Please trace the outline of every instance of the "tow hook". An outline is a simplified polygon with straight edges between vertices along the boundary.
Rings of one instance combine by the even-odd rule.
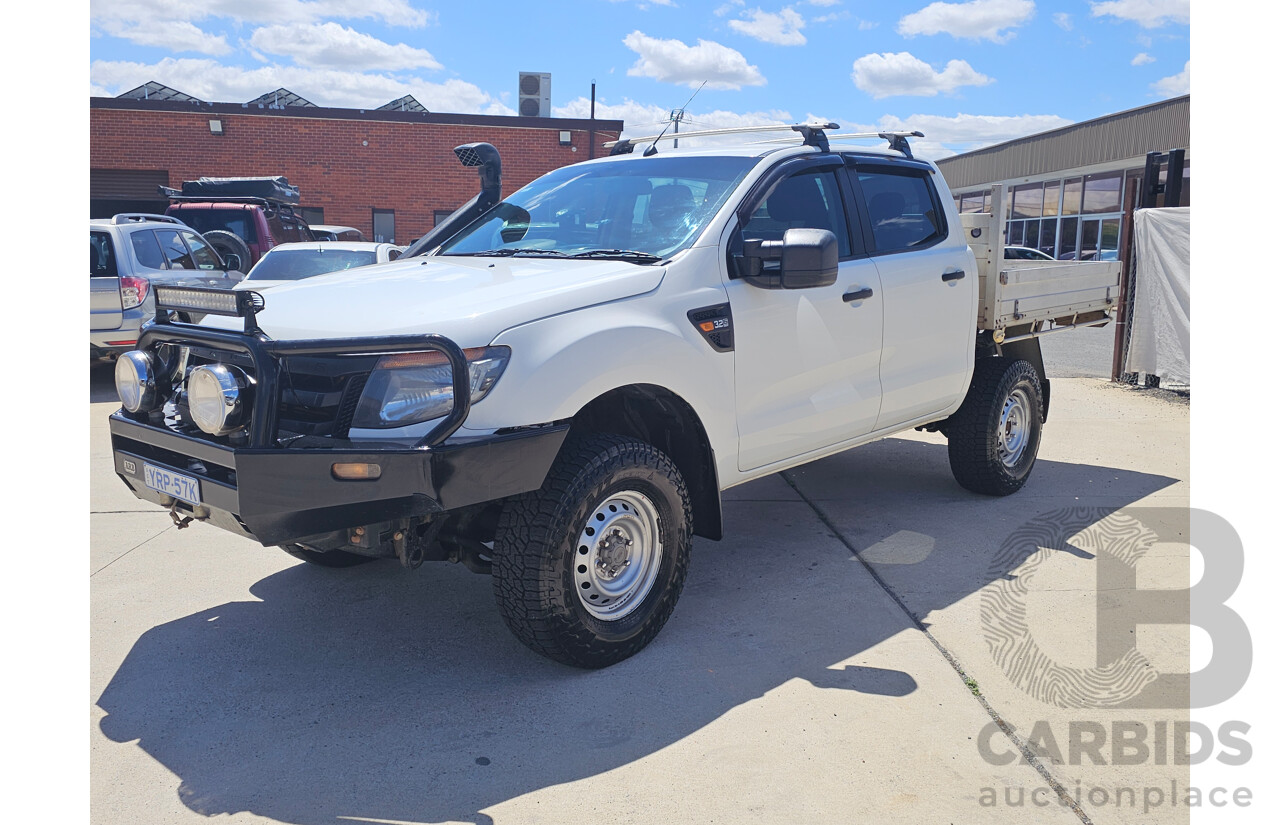
[[[193,506],[192,516],[180,516],[177,510],[177,499],[172,501],[169,512],[171,518],[179,530],[184,529],[194,520],[206,520],[209,516],[208,509],[200,505]]]

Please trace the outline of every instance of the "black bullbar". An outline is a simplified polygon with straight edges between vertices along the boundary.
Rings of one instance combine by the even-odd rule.
[[[485,436],[452,438],[470,410],[470,376],[464,353],[451,339],[436,335],[289,341],[273,341],[257,330],[241,333],[163,321],[146,327],[137,348],[150,351],[162,344],[208,348],[245,354],[252,360],[256,383],[247,446],[233,446],[190,435],[120,409],[111,415],[110,426],[116,472],[137,497],[269,545],[283,544],[346,527],[438,513],[539,489],[569,429],[568,422],[516,429]],[[451,363],[455,404],[452,410],[426,436],[412,444],[313,437],[278,442],[277,423],[281,392],[279,360],[283,356],[366,355],[426,350],[440,351]],[[193,505],[145,485],[147,465],[198,480],[200,505]],[[338,479],[333,473],[334,464],[377,464],[381,474],[369,480]]]

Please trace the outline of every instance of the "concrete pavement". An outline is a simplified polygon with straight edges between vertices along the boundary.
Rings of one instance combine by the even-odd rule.
[[[111,408],[108,372],[91,389],[92,534],[91,799],[94,822],[178,823],[216,816],[228,822],[682,822],[1181,822],[1187,808],[1121,806],[1089,802],[1089,788],[1188,783],[1186,766],[1070,764],[1070,726],[1186,719],[1186,711],[1059,708],[993,655],[986,640],[1001,629],[992,607],[1023,570],[1034,569],[1025,620],[1040,650],[1067,669],[1094,666],[1098,549],[1073,533],[1075,553],[998,552],[1005,539],[1038,515],[1087,506],[1083,532],[1123,517],[1135,505],[1187,506],[1188,407],[1088,378],[1054,382],[1054,405],[1034,477],[1020,494],[998,501],[968,494],[951,481],[943,439],[926,433],[893,438],[727,492],[725,540],[696,543],[688,584],[672,619],[654,644],[633,659],[598,673],[551,664],[523,648],[502,626],[486,578],[440,563],[410,573],[387,561],[348,570],[323,570],[201,524],[178,532],[164,514],[133,499],[112,473],[105,419]],[[1186,557],[1164,544],[1141,565],[1142,586],[1186,585]],[[1188,654],[1185,634],[1144,634],[1138,644],[1160,668],[1176,671]],[[1077,811],[1058,804],[1058,791],[1086,798]],[[1061,763],[1046,746],[1045,731],[1060,739]],[[1014,731],[991,733],[994,718]]]

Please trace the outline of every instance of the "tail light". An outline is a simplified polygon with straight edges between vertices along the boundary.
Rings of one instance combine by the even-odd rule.
[[[149,285],[148,280],[134,276],[121,276],[120,281],[120,291],[123,309],[128,309],[141,305],[145,300]]]

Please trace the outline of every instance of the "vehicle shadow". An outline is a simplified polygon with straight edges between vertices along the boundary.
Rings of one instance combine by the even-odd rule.
[[[685,592],[670,624],[642,654],[604,671],[585,672],[551,663],[525,649],[506,631],[493,604],[488,580],[454,566],[426,568],[413,575],[383,561],[343,572],[298,565],[258,581],[250,591],[260,601],[230,602],[151,629],[138,640],[99,698],[102,732],[114,742],[133,742],[179,777],[181,801],[203,816],[244,811],[300,825],[366,820],[490,822],[486,808],[544,788],[602,774],[660,751],[794,678],[849,693],[851,703],[905,701],[918,687],[912,672],[848,664],[849,659],[914,626],[790,487],[775,477],[739,489],[726,503],[726,538],[720,543],[698,541]],[[1015,526],[986,516],[1011,505],[963,493],[946,474],[904,494],[886,495],[878,482],[902,470],[904,452],[921,456],[925,466],[945,460],[945,446],[892,440],[810,465],[804,472],[826,474],[852,518],[862,496],[876,496],[873,512],[853,546],[872,546],[905,530],[925,535],[918,515],[936,506],[962,508],[969,514],[928,528],[932,545],[910,608],[919,615],[945,607],[1018,566],[1015,557],[1004,571],[990,569],[988,553],[972,551],[997,545]],[[1166,477],[1110,469],[1040,462],[1038,475],[1107,476],[1111,509],[1127,505],[1174,482]],[[1053,496],[1027,496],[1020,521],[1061,505]],[[813,496],[821,508],[839,509],[837,498]],[[895,744],[868,742],[866,758]]]
[[[91,362],[90,367],[90,403],[118,401],[114,383],[114,363]]]

